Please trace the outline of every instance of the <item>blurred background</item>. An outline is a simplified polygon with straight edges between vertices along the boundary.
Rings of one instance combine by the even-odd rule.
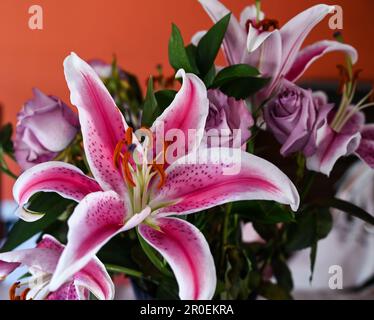
[[[9,122],[15,123],[17,113],[25,101],[32,97],[31,89],[36,86],[46,93],[58,96],[66,103],[70,103],[62,65],[64,59],[72,50],[85,59],[99,58],[111,63],[114,54],[120,66],[138,76],[143,89],[149,76],[156,73],[156,66],[162,63],[166,75],[171,75],[172,70],[168,65],[168,42],[172,23],[177,24],[187,44],[197,31],[209,28],[213,24],[196,0],[62,0],[0,0],[0,125]],[[374,22],[371,15],[374,10],[374,0],[336,0],[332,2],[326,0],[326,3],[343,6],[344,24],[343,34],[346,42],[356,47],[359,52],[358,68],[364,69],[361,78],[367,85],[374,80],[373,38]],[[278,19],[281,25],[298,13],[313,5],[325,1],[305,0],[262,0],[262,7],[268,17]],[[331,80],[336,80],[338,75],[336,65],[344,62],[342,54],[330,54],[312,66],[303,78],[317,88],[319,83],[324,86]],[[11,192],[14,181],[7,177],[0,176],[0,220],[7,220],[6,216],[12,217],[13,206]],[[43,8],[43,30],[32,30],[28,28],[29,7],[36,4]],[[328,26],[327,18],[312,33],[305,44],[324,39],[332,39],[333,32]],[[255,2],[250,0],[221,0],[237,17],[244,7]],[[18,172],[17,166],[11,162],[11,171]],[[306,255],[300,263],[309,263]],[[371,236],[370,248],[374,245],[373,236]],[[0,240],[2,236],[3,229],[0,224]],[[308,281],[304,281],[305,276],[302,281],[308,287]],[[373,262],[371,257],[369,264],[371,268]],[[221,55],[220,62],[224,63]]]

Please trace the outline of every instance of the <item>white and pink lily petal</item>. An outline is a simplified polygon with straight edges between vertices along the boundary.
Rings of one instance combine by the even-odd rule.
[[[10,300],[85,300],[89,298],[89,292],[93,294],[99,299],[113,299],[114,295],[114,286],[103,264],[95,257],[79,272],[75,274],[58,288],[54,292],[50,289],[49,284],[63,250],[65,247],[50,235],[44,235],[42,240],[37,244],[36,248],[2,253],[0,255],[0,278],[4,279],[17,268],[23,266],[27,267],[30,276],[22,279],[14,284],[10,289]],[[22,293],[17,295],[17,289]]]
[[[230,65],[240,63],[242,56],[246,49],[247,34],[244,28],[240,24],[234,15],[231,15],[230,21],[227,29],[223,43],[223,48],[225,56],[227,60]],[[230,12],[223,4],[218,1],[214,0],[198,0],[201,4],[214,23],[216,23]]]
[[[181,299],[204,300],[212,299],[214,295],[216,287],[216,271],[213,257],[208,244],[202,233],[193,225],[181,219],[168,217],[170,218],[154,218],[152,221],[152,226],[145,224],[141,224],[138,229],[141,236],[165,258],[173,271],[179,286],[179,295]]]
[[[358,157],[364,161],[367,165],[373,169],[374,169],[374,124],[366,124],[361,131],[361,141],[359,146],[355,152]]]
[[[308,158],[306,164],[308,169],[313,171],[320,172],[328,176],[329,176],[336,162],[342,157],[353,154],[359,147],[362,139],[361,132],[365,122],[365,115],[361,112],[356,112],[349,120],[339,132],[336,131],[330,127],[329,123],[326,123],[317,133],[317,150],[315,154]]]
[[[342,52],[350,57],[353,64],[357,63],[358,55],[356,49],[349,45],[343,44],[337,41],[321,41],[306,47],[301,50],[302,45],[309,34],[327,15],[335,11],[335,7],[323,4],[318,4],[298,14],[279,29],[281,41],[280,46],[275,52],[281,51],[281,55],[279,60],[279,66],[277,65],[272,69],[266,67],[267,61],[273,61],[270,50],[266,50],[267,45],[275,46],[280,44],[274,41],[273,37],[269,37],[258,50],[263,54],[257,54],[258,62],[253,61],[255,66],[259,66],[259,70],[264,75],[272,79],[268,86],[260,95],[264,98],[268,98],[273,92],[277,90],[279,82],[284,78],[293,82],[300,78],[309,67],[318,59],[331,52]],[[252,54],[256,55],[256,51]]]
[[[58,289],[89,263],[101,247],[117,234],[137,226],[143,231],[148,230],[144,237],[165,257],[176,274],[179,285],[181,299],[211,298],[215,288],[215,273],[212,266],[212,258],[205,240],[193,227],[165,217],[171,214],[191,213],[232,201],[257,199],[277,201],[289,205],[296,211],[299,204],[299,196],[292,182],[278,169],[266,161],[238,150],[239,154],[231,158],[227,156],[236,150],[221,148],[209,149],[210,158],[204,160],[205,152],[200,147],[202,135],[191,141],[187,140],[189,148],[183,148],[183,156],[178,158],[165,169],[163,164],[154,164],[155,159],[148,160],[145,155],[149,148],[148,142],[141,145],[128,128],[109,94],[98,77],[88,65],[76,55],[72,54],[64,61],[65,73],[73,103],[78,108],[85,150],[91,171],[96,181],[95,188],[87,189],[85,193],[74,198],[79,203],[69,220],[68,243],[60,258],[49,287],[52,291]],[[174,101],[156,121],[150,132],[157,135],[158,128],[162,125],[166,131],[176,129],[185,136],[191,129],[198,132],[204,129],[209,107],[206,88],[200,79],[193,75],[181,71],[177,73],[183,78],[183,84]],[[39,186],[34,186],[32,173],[22,180],[30,184],[22,183],[17,188],[20,200],[27,199],[28,195],[42,187],[50,191],[50,185],[44,186],[44,179],[35,180]],[[202,253],[199,261],[205,261],[210,267],[205,271],[187,263],[192,255],[194,251]],[[158,246],[149,236],[163,230],[162,242],[165,246]],[[186,243],[181,247],[182,230],[191,232],[191,244]],[[184,255],[185,268],[174,259],[177,252]],[[61,194],[70,194],[70,186],[64,184],[64,188],[54,189]],[[192,281],[189,285],[182,282],[182,272],[191,272],[185,276]],[[134,146],[140,154],[140,164],[134,160]],[[58,185],[66,182],[68,176],[58,178]],[[79,178],[87,182],[93,181],[83,175],[79,172]],[[195,163],[184,163],[189,156],[196,159]],[[41,175],[46,174],[40,168],[35,171]],[[114,160],[121,160],[118,166]],[[64,288],[70,293],[69,286]],[[156,231],[151,232],[148,228],[152,228]],[[189,204],[193,199],[194,205]]]
[[[161,188],[152,190],[152,199],[149,204],[152,209],[157,211],[156,215],[165,215],[165,212],[175,212],[181,214],[188,214],[200,211],[229,202],[245,200],[270,200],[289,205],[296,211],[299,205],[299,196],[296,188],[287,176],[271,163],[263,159],[238,149],[222,148],[210,148],[206,149],[200,148],[199,150],[179,159],[166,170],[167,181]]]
[[[19,205],[16,214],[22,219],[29,222],[35,221],[43,217],[43,214],[33,212],[27,209],[27,205],[31,197],[38,192],[54,192],[59,194],[63,197],[69,199],[79,202],[88,194],[101,190],[101,188],[97,182],[84,174],[81,170],[74,166],[63,162],[51,161],[37,165],[23,173],[17,180],[13,188],[13,196],[15,200]]]
[[[200,151],[191,157],[196,157],[202,164],[185,164],[188,156],[180,158],[167,169],[165,183],[160,189],[156,183],[152,185],[150,193],[150,202],[140,213],[127,218],[126,212],[132,209],[114,191],[99,192],[88,195],[77,207],[69,221],[68,244],[61,258],[51,283],[52,288],[57,288],[72,274],[78,270],[106,243],[115,235],[139,225],[140,234],[166,258],[175,273],[179,284],[181,298],[185,299],[206,298],[211,297],[205,292],[214,293],[215,280],[204,282],[211,273],[206,271],[202,275],[196,276],[194,267],[188,265],[181,271],[181,264],[176,264],[175,257],[167,254],[169,252],[180,252],[186,255],[185,261],[189,261],[189,257],[197,254],[201,246],[202,260],[207,259],[210,254],[204,239],[200,236],[191,238],[196,247],[189,245],[184,248],[178,239],[184,235],[176,235],[174,224],[179,225],[183,222],[174,221],[163,224],[165,217],[196,212],[227,202],[240,200],[261,199],[272,200],[291,205],[295,211],[299,204],[299,197],[295,187],[285,175],[273,165],[264,160],[246,153],[238,149],[240,156],[235,155],[231,160],[226,157],[235,150],[217,148],[206,151],[213,155],[213,160],[202,162],[207,153]],[[181,280],[191,277],[194,281],[195,289],[185,289],[185,283]],[[149,235],[162,235],[164,247],[156,241],[152,241]],[[201,288],[204,288],[203,293],[198,293]],[[194,226],[186,225],[187,230]],[[186,274],[189,269],[192,274]],[[203,282],[198,284],[199,278]],[[219,160],[221,155],[224,160]],[[184,278],[179,275],[184,274]]]
[[[279,81],[284,78],[294,82],[301,77],[311,64],[329,52],[340,51],[350,56],[353,63],[356,63],[358,56],[357,51],[351,46],[335,41],[321,41],[306,47],[300,50],[306,38],[313,29],[319,23],[328,15],[335,11],[335,6],[320,4],[312,7],[300,13],[290,20],[284,26],[279,27],[277,21],[265,18],[263,12],[257,12],[255,6],[245,8],[241,16],[240,23],[232,15],[223,44],[225,55],[229,65],[244,63],[258,68],[263,76],[271,78],[270,82],[265,89],[260,92],[256,98],[260,102],[268,98],[278,87]],[[230,11],[218,0],[199,0],[205,10],[215,23]]]

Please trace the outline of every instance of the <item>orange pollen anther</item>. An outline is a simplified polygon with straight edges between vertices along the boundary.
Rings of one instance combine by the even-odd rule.
[[[114,151],[113,159],[113,163],[116,168],[117,166],[119,157],[120,157],[122,149],[125,143],[125,140],[120,140],[117,144]]]
[[[136,185],[133,179],[129,166],[130,165],[129,162],[131,155],[131,153],[127,151],[123,156],[122,162],[123,170],[125,178],[129,185],[130,185],[133,187],[137,186]]]
[[[28,288],[26,289],[22,292],[20,296],[20,300],[26,300],[27,294],[29,293],[30,289],[31,288]]]
[[[275,30],[280,28],[279,22],[277,20],[273,19],[264,19],[256,24],[256,28],[258,29],[262,28],[263,31],[268,31]]]
[[[278,20],[272,19],[265,19],[260,21],[256,23],[256,22],[249,19],[246,23],[246,30],[248,34],[250,26],[251,25],[252,25],[257,29],[261,31],[273,31],[280,28],[280,24],[279,24]]]
[[[125,137],[126,143],[128,146],[132,144],[133,138],[133,130],[130,126],[129,129],[128,127],[125,133]]]
[[[166,174],[164,170],[163,165],[158,164],[154,163],[153,162],[152,167],[158,173],[160,177],[160,181],[157,187],[160,189],[165,183],[166,179]]]
[[[9,292],[9,296],[10,300],[20,300],[20,297],[18,296],[16,296],[16,291],[20,286],[20,282],[16,282],[10,287]]]

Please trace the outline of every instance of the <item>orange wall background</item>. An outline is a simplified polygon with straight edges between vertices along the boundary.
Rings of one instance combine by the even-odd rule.
[[[4,107],[3,122],[15,122],[17,112],[25,101],[31,97],[31,88],[35,86],[47,93],[57,95],[68,103],[68,92],[64,79],[62,65],[63,59],[73,50],[85,59],[100,58],[110,62],[114,53],[122,67],[138,75],[141,83],[144,84],[148,76],[155,73],[155,66],[159,63],[168,66],[167,46],[172,22],[178,24],[186,43],[196,31],[209,28],[211,22],[196,0],[37,0],[0,0],[0,102]],[[374,79],[373,39],[374,23],[372,16],[374,9],[374,0],[336,0],[329,4],[341,5],[344,10],[344,31],[345,40],[356,47],[360,54],[359,67],[364,69],[363,78],[370,80]],[[269,18],[278,18],[282,24],[294,15],[310,6],[322,2],[311,0],[262,0],[263,8]],[[336,64],[342,61],[342,57],[337,54],[331,54],[314,65],[305,76],[309,78],[332,78],[337,76]],[[42,5],[44,16],[44,30],[29,30],[28,25],[28,8],[35,4]],[[308,39],[309,43],[317,40],[331,38],[333,33],[328,27],[327,18],[316,28]],[[251,0],[221,0],[238,16],[242,8],[254,1]],[[1,181],[1,197],[11,199],[12,180],[4,177]],[[17,171],[17,166],[12,163],[12,169]],[[167,68],[168,74],[172,70]]]

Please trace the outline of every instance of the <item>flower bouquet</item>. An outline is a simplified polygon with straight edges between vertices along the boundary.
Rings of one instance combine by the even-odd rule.
[[[372,106],[370,93],[358,100],[356,94],[359,72],[353,68],[358,58],[356,50],[344,42],[341,34],[334,34],[335,40],[324,40],[301,48],[310,31],[327,16],[335,11],[335,7],[321,4],[307,9],[282,26],[276,20],[265,17],[259,1],[245,8],[239,20],[217,0],[199,0],[214,23],[208,31],[198,32],[187,46],[177,26],[173,25],[169,45],[169,61],[176,75],[165,75],[159,66],[157,75],[150,77],[144,97],[137,78],[120,67],[115,58],[110,65],[100,60],[85,61],[73,52],[64,60],[64,71],[72,105],[76,112],[58,98],[34,89],[34,97],[26,102],[19,114],[14,136],[10,124],[1,129],[0,163],[2,171],[16,179],[12,193],[18,205],[16,215],[20,218],[8,233],[0,254],[0,278],[4,278],[22,265],[29,271],[9,289],[11,300],[47,299],[51,300],[114,299],[114,279],[118,274],[129,278],[137,296],[159,299],[292,299],[293,283],[288,261],[297,251],[310,247],[310,276],[312,280],[319,241],[328,235],[332,227],[331,207],[374,225],[374,218],[363,209],[347,201],[335,198],[332,190],[336,179],[329,178],[337,162],[344,172],[350,164],[350,155],[356,156],[374,169],[374,126],[365,122],[364,109]],[[332,51],[341,51],[339,103],[333,103],[325,93],[298,86],[296,82],[313,62]],[[13,250],[36,234],[40,236],[35,249]],[[20,177],[11,172],[7,164],[10,156],[23,168]],[[214,63],[222,47],[226,61],[223,67]]]

